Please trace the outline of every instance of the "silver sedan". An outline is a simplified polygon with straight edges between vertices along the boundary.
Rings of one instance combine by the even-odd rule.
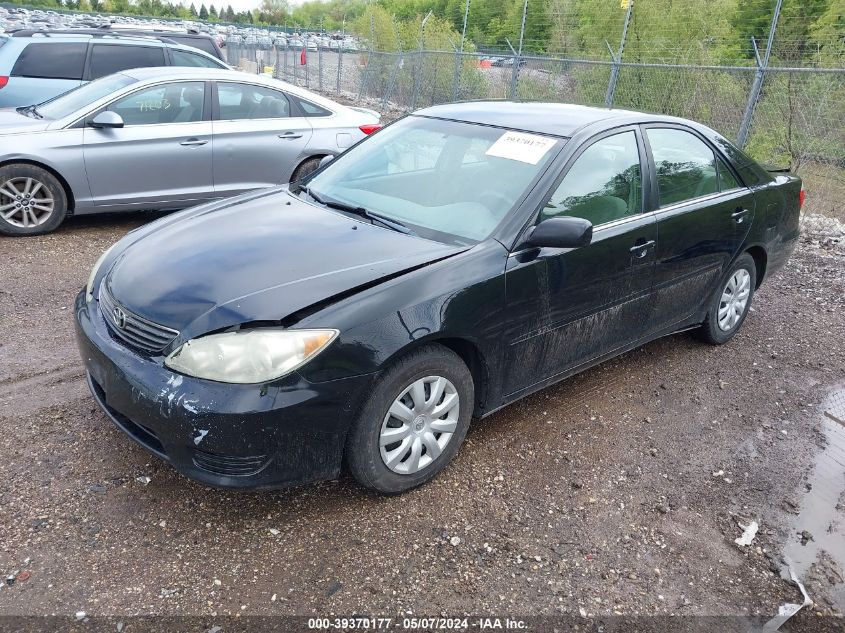
[[[234,71],[193,68],[150,68],[126,71],[99,79],[38,106],[0,110],[0,232],[9,235],[33,235],[55,230],[67,215],[145,209],[176,210],[254,189],[296,181],[317,168],[322,157],[339,154],[379,127],[379,113],[342,105],[284,82]]]

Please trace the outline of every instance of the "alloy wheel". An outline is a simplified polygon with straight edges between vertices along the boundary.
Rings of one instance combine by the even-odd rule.
[[[383,421],[379,437],[380,454],[384,463],[391,471],[401,474],[414,474],[428,467],[442,452],[451,439],[457,427],[460,411],[460,397],[452,382],[441,376],[427,376],[413,382],[395,399]]]
[[[751,276],[747,270],[740,268],[731,276],[726,285],[721,296],[717,316],[718,327],[725,332],[732,330],[740,320],[745,311],[750,295]]]
[[[0,185],[0,217],[13,226],[25,228],[38,226],[45,223],[53,214],[55,207],[55,201],[49,189],[43,182],[31,177],[16,177],[8,180]]]

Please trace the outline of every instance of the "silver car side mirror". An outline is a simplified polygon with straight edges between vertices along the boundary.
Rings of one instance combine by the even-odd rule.
[[[96,115],[89,123],[91,127],[100,129],[107,128],[124,128],[124,121],[120,115],[111,111],[103,111]]]

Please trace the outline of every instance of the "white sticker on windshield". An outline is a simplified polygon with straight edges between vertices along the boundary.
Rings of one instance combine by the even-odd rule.
[[[536,165],[555,144],[557,140],[542,136],[511,131],[507,131],[486,151],[486,155],[509,159]]]

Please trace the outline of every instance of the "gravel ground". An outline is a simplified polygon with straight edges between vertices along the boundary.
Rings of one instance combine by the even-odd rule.
[[[364,613],[381,614],[653,615],[658,614],[772,616],[784,602],[801,602],[797,588],[780,577],[780,553],[799,538],[799,518],[817,457],[831,449],[823,433],[822,403],[845,382],[845,253],[840,240],[811,233],[784,270],[761,289],[741,333],[729,345],[709,348],[684,333],[657,341],[528,398],[474,425],[454,464],[431,484],[400,497],[382,498],[363,491],[349,479],[276,492],[249,493],[213,490],[185,479],[116,431],[87,393],[73,338],[71,301],[101,251],[151,214],[70,219],[55,235],[0,241],[4,272],[0,296],[0,460],[4,472],[0,493],[0,574],[12,577],[0,590],[0,615],[65,614],[319,615]],[[823,554],[806,584],[817,605],[800,613],[784,629],[815,632],[823,614],[842,612],[835,595],[843,574],[841,562]],[[752,519],[761,527],[751,546],[742,549],[733,542]]]

